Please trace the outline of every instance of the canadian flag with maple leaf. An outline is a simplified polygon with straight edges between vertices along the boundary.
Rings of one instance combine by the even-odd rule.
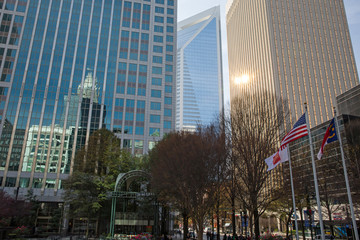
[[[265,160],[265,161],[268,166],[267,172],[273,169],[278,165],[281,163],[288,161],[288,147],[284,147],[282,148],[281,148],[275,153],[271,156]]]

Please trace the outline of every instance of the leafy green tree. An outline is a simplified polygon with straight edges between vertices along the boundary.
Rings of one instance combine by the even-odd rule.
[[[74,218],[87,218],[87,228],[86,235],[89,235],[89,219],[97,219],[99,232],[103,232],[110,216],[110,207],[108,193],[114,190],[116,179],[119,174],[132,170],[142,168],[147,164],[142,161],[147,158],[139,158],[133,157],[127,150],[121,150],[120,141],[115,134],[108,130],[104,129],[100,129],[92,134],[87,145],[77,152],[74,162],[74,169],[69,179],[65,181],[64,187],[66,191],[65,198],[66,203],[70,205],[69,213],[69,217]]]

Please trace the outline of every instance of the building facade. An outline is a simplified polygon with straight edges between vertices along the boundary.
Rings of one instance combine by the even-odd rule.
[[[309,111],[309,120],[312,127],[324,122],[333,117],[333,106],[336,106],[336,96],[359,84],[359,80],[354,57],[344,5],[342,0],[338,1],[295,0],[291,1],[280,0],[229,0],[227,7],[227,26],[229,58],[230,84],[230,94],[231,100],[247,92],[261,94],[264,90],[273,94],[287,102],[283,107],[290,110],[292,117],[295,122],[305,111],[303,103],[307,102]]]
[[[121,140],[122,147],[127,149],[136,155],[143,155],[166,133],[175,129],[175,113],[177,5],[177,0],[5,0],[0,2],[1,16],[0,41],[1,76],[0,87],[0,187],[11,195],[15,194],[21,199],[31,188],[40,201],[61,201],[62,191],[62,181],[71,174],[76,151],[86,145],[91,134],[97,129],[104,128],[114,131]]]
[[[195,130],[198,124],[208,124],[221,114],[223,113],[224,106],[222,68],[221,33],[220,24],[220,7],[217,6],[182,21],[178,23],[177,63],[176,116],[176,130],[187,130],[191,131]]]

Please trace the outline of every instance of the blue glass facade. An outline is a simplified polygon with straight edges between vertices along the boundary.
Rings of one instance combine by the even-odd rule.
[[[178,38],[177,49],[178,53],[177,60],[177,98],[176,121],[176,130],[192,130],[196,128],[197,124],[208,124],[221,114],[223,110],[222,64],[221,59],[221,51],[220,22],[219,7],[215,7],[178,23]]]
[[[1,16],[0,41],[0,118],[1,122],[0,139],[0,186],[6,189],[17,188],[34,188],[35,194],[46,191],[52,196],[62,188],[61,181],[67,178],[72,171],[73,160],[77,149],[85,146],[90,135],[99,128],[106,128],[115,132],[122,140],[121,145],[133,154],[141,155],[149,150],[164,134],[175,128],[175,118],[164,114],[165,109],[175,109],[173,90],[175,82],[164,80],[175,77],[174,55],[173,46],[177,41],[173,31],[176,27],[176,1],[166,0],[158,3],[153,0],[28,0],[0,1]],[[153,101],[161,106],[155,109],[150,106]],[[161,52],[152,50],[162,48]],[[156,33],[154,29],[163,30]]]

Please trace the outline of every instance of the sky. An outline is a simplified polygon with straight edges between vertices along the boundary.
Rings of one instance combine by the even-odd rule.
[[[183,20],[199,13],[212,7],[220,5],[221,9],[221,25],[222,35],[223,69],[224,91],[224,96],[225,106],[227,106],[230,100],[229,91],[229,77],[228,62],[227,47],[225,6],[228,0],[178,0],[178,21]],[[360,65],[360,0],[344,0],[347,17],[349,26],[352,43],[358,71],[359,75]]]

